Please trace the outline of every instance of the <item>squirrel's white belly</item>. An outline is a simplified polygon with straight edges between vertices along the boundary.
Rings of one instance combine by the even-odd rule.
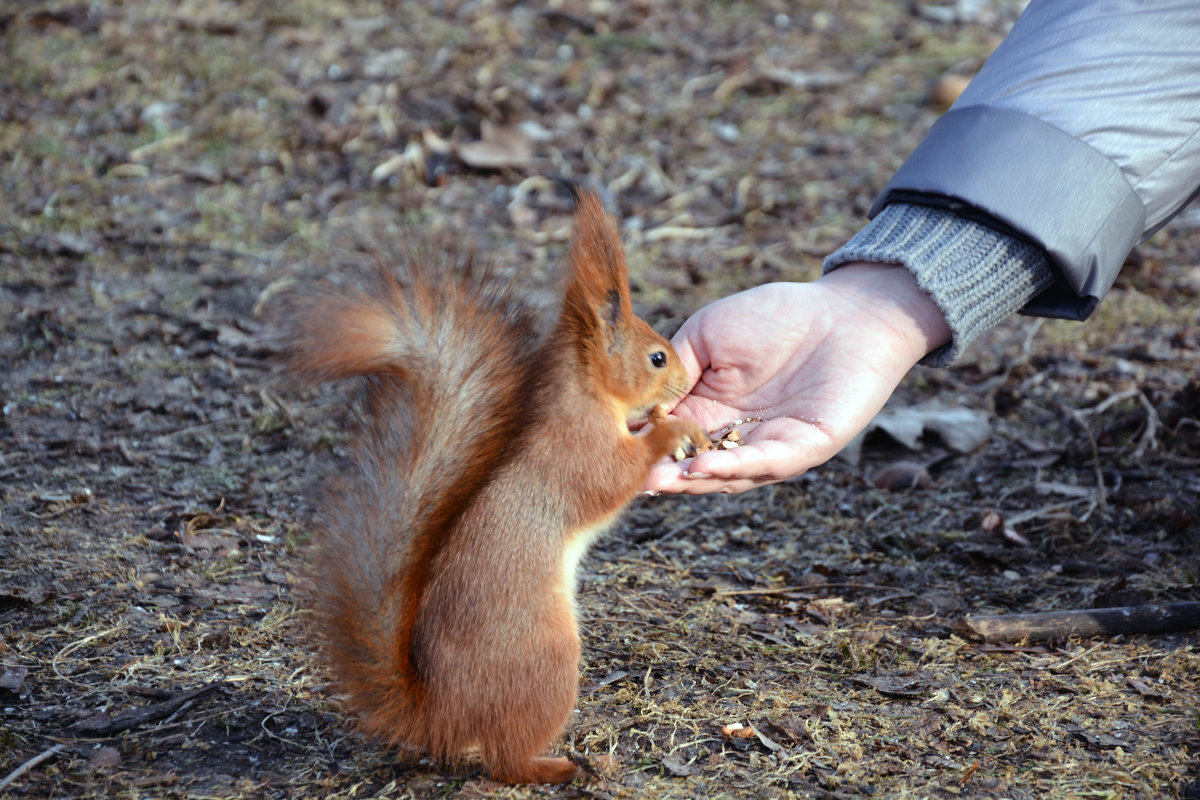
[[[575,601],[577,568],[583,557],[597,537],[612,526],[620,514],[620,510],[594,524],[576,529],[571,534],[563,550],[562,563],[562,588],[571,604],[572,612],[576,612]]]

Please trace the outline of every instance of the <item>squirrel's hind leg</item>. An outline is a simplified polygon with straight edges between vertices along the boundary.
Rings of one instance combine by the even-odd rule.
[[[553,681],[548,681],[539,687],[546,694],[539,698],[526,695],[512,698],[514,703],[525,712],[521,715],[511,715],[504,724],[491,731],[480,744],[484,763],[492,778],[498,781],[517,784],[536,783],[569,783],[577,773],[577,766],[565,757],[542,756],[550,747],[570,715],[575,697],[575,668],[568,674],[572,679],[569,686],[564,685],[559,693],[553,692]],[[556,693],[558,702],[550,702]]]

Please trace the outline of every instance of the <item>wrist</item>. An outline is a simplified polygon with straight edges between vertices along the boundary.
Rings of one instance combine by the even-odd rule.
[[[897,264],[866,262],[849,262],[818,278],[817,283],[834,292],[844,301],[856,307],[869,318],[876,321],[893,335],[893,342],[913,364],[951,341],[952,333],[944,314],[929,294],[920,288],[914,275],[904,266]]]
[[[849,264],[901,265],[916,281],[916,286],[924,290],[939,309],[952,334],[946,345],[926,354],[923,363],[940,367],[955,362],[974,339],[1022,308],[1028,301],[1053,285],[1057,275],[1040,247],[947,210],[905,203],[894,203],[885,208],[844,246],[824,260],[824,270],[834,272]]]

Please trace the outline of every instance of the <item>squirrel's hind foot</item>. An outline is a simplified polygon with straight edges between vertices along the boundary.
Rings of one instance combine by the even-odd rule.
[[[492,771],[491,777],[500,782],[516,784],[533,783],[562,784],[570,782],[578,772],[578,766],[565,757],[537,757],[529,759],[525,764],[510,764]]]

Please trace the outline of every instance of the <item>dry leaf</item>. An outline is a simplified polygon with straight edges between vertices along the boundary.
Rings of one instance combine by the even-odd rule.
[[[1002,535],[1005,540],[1012,544],[1022,547],[1031,547],[1030,541],[1020,533],[1011,527],[1005,526],[1002,530]]]
[[[0,690],[7,690],[15,693],[20,691],[25,679],[28,675],[28,669],[20,667],[10,667],[2,674],[0,674]]]
[[[1120,748],[1127,748],[1132,744],[1111,734],[1093,732],[1076,725],[1067,725],[1066,730],[1089,745],[1103,749]]]
[[[266,600],[275,599],[279,593],[278,589],[260,580],[247,578],[219,586],[212,591],[211,595],[217,602],[225,602],[254,605]]]
[[[594,756],[591,760],[592,766],[598,776],[605,778],[614,778],[620,773],[620,762],[615,756],[605,753]]]
[[[677,777],[686,777],[692,773],[692,768],[683,763],[678,757],[670,756],[663,759],[661,763],[671,774]]]
[[[216,554],[226,557],[234,556],[239,553],[239,544],[237,538],[228,535],[184,532],[180,534],[180,542],[189,554]]]
[[[783,746],[774,741],[755,726],[751,726],[750,728],[758,739],[766,748],[772,752],[778,752],[784,750]]]
[[[26,603],[36,605],[40,604],[51,596],[51,590],[44,586],[19,587],[15,586],[0,587],[0,601],[16,602],[18,604]]]
[[[452,148],[449,142],[448,142],[431,129],[425,129],[422,133],[422,142],[425,149],[431,153],[438,154],[447,154],[451,152]]]
[[[530,161],[534,154],[534,142],[522,128],[511,126],[498,126],[485,119],[481,127],[481,140],[476,142],[468,142],[460,144],[457,151],[459,158],[469,166],[481,169],[495,169],[520,166]]]
[[[877,415],[866,428],[839,453],[840,457],[852,464],[858,464],[863,441],[871,431],[880,430],[910,449],[921,450],[920,439],[925,433],[936,433],[950,449],[960,452],[968,452],[982,445],[992,435],[986,412],[965,408],[932,403],[908,408],[886,408]]]
[[[402,171],[409,163],[408,152],[394,155],[382,162],[373,169],[370,175],[372,182],[378,183],[383,181]],[[419,163],[424,164],[423,152]]]
[[[624,670],[616,670],[608,674],[598,682],[597,686],[605,686],[627,677],[629,673]]]
[[[113,747],[105,746],[94,750],[89,757],[89,764],[94,768],[100,769],[118,767],[122,762],[120,751]]]
[[[850,679],[855,683],[873,688],[879,693],[889,697],[904,698],[911,698],[920,697],[924,692],[924,688],[920,680],[907,676],[875,676],[869,677],[857,676]]]
[[[774,720],[764,720],[755,726],[760,732],[769,731],[773,738],[791,744],[797,744],[810,738],[804,727],[804,716],[812,716],[812,714],[791,714],[786,717]]]
[[[916,462],[902,461],[891,464],[878,471],[872,479],[873,486],[890,491],[905,491],[918,488],[928,488],[933,482],[925,466]]]
[[[1143,697],[1164,701],[1169,698],[1166,694],[1157,690],[1153,687],[1144,679],[1130,676],[1126,678],[1126,683],[1138,694]]]

